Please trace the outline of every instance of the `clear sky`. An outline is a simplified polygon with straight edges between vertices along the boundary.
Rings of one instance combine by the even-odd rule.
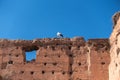
[[[112,18],[111,20],[112,15],[120,9],[120,0],[0,0],[0,38],[19,39],[28,39],[43,38],[52,37],[50,38],[56,37],[56,32],[62,32],[65,37],[69,37],[71,38],[75,36],[83,36],[86,38],[84,39],[95,38],[107,38],[109,37],[112,30]]]
[[[69,37],[71,38],[75,36],[82,36],[86,39],[93,38],[109,38],[110,35],[112,31],[112,15],[116,12],[120,10],[120,0],[0,0],[0,38],[17,39],[27,39],[44,38],[48,38],[46,37],[52,38],[56,37],[56,32],[62,32],[65,37]]]

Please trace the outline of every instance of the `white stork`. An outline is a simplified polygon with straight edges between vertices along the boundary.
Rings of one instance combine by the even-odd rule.
[[[63,38],[63,34],[59,32],[57,32],[57,37],[59,38]]]

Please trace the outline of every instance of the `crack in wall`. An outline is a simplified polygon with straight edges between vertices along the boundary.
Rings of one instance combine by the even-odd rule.
[[[88,69],[88,79],[90,80],[90,76],[91,72],[90,67],[91,67],[91,63],[90,59],[91,61],[90,57],[91,49],[89,48],[92,48],[87,45],[86,47],[87,49],[87,57]]]

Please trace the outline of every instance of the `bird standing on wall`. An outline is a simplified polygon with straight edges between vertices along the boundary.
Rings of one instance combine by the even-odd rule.
[[[57,32],[57,37],[59,38],[63,38],[63,34],[59,32]]]

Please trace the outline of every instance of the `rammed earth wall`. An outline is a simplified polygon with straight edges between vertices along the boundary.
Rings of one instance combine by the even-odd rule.
[[[91,39],[87,41],[86,41],[81,37],[77,37],[75,38],[70,38],[72,39],[67,38],[57,39],[48,38],[44,39],[26,40],[13,40],[1,39],[0,42],[0,70],[1,80],[108,80],[108,68],[110,61],[110,57],[109,48],[110,50],[109,40],[107,39]],[[25,53],[29,51],[34,51],[32,50],[36,50],[36,56],[37,56],[35,60],[27,63]]]

